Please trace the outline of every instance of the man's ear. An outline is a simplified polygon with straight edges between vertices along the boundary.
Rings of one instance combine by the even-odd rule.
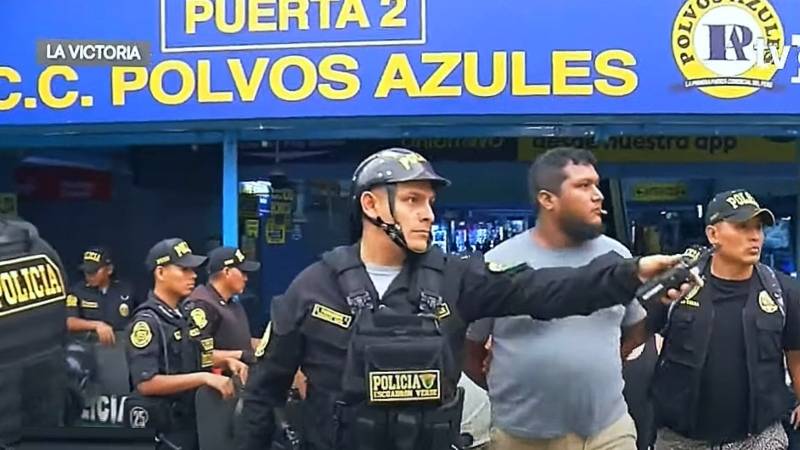
[[[556,205],[557,201],[557,196],[553,193],[549,191],[545,190],[540,190],[537,194],[536,200],[537,200],[539,208],[550,211],[554,209]]]

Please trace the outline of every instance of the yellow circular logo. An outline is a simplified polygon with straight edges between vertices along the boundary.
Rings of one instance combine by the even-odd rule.
[[[778,306],[771,297],[766,291],[762,291],[759,293],[758,300],[759,306],[765,313],[770,314],[774,313],[778,310]]]
[[[152,332],[147,322],[143,321],[137,321],[134,325],[131,332],[130,337],[130,341],[132,345],[136,348],[141,349],[145,348],[151,342],[152,338]]]
[[[677,65],[685,79],[685,88],[695,88],[712,97],[723,99],[735,99],[748,96],[763,88],[773,88],[772,80],[778,69],[775,63],[784,51],[784,30],[778,14],[768,0],[734,2],[719,0],[686,0],[675,20],[672,33],[672,50]]]
[[[119,312],[120,316],[124,317],[128,317],[129,313],[129,306],[125,303],[121,303],[119,307]]]
[[[194,322],[197,327],[202,330],[207,326],[207,319],[206,314],[204,310],[200,308],[196,308],[190,311],[190,315]]]

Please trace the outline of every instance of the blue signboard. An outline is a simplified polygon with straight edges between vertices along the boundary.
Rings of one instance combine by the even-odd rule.
[[[800,114],[800,4],[791,0],[589,0],[553,1],[509,0],[485,2],[470,0],[162,0],[130,1],[4,0],[0,26],[4,33],[0,54],[0,125],[111,123],[194,120],[436,115],[641,114]]]

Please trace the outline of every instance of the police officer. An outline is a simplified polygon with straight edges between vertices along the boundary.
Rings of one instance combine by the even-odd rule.
[[[154,276],[154,289],[148,293],[147,300],[136,309],[127,330],[128,341],[126,351],[131,380],[136,392],[125,402],[131,428],[153,427],[162,439],[161,448],[171,448],[170,444],[188,450],[197,449],[197,439],[194,404],[195,391],[198,387],[209,386],[226,398],[233,396],[233,383],[229,377],[208,372],[215,364],[213,357],[213,337],[202,338],[197,325],[181,311],[181,303],[192,291],[197,276],[194,270],[206,261],[206,257],[193,254],[187,242],[177,237],[161,241],[151,248],[145,263]],[[227,359],[217,364],[244,378],[246,374],[246,366],[234,359]]]
[[[0,412],[0,448],[10,448],[21,440],[22,426],[59,426],[63,419],[66,378],[63,343],[66,336],[66,313],[64,303],[66,296],[66,281],[60,259],[54,250],[38,236],[37,230],[28,222],[0,219]]]
[[[664,343],[655,371],[651,388],[656,416],[663,428],[659,431],[656,447],[660,449],[702,449],[706,448],[778,450],[787,448],[787,438],[781,423],[782,416],[790,409],[785,382],[784,354],[787,358],[792,379],[800,380],[800,288],[795,280],[759,262],[764,238],[763,227],[774,223],[774,214],[760,206],[754,196],[744,189],[718,193],[707,206],[706,237],[716,250],[711,257],[702,259],[697,263],[707,280],[703,288],[693,291],[670,308],[653,305],[648,312],[649,329],[662,332]],[[795,426],[800,420],[796,409],[793,418]],[[795,384],[795,392],[800,399],[800,388]]]
[[[67,327],[70,332],[94,332],[101,343],[105,345],[112,345],[115,341],[115,332],[124,330],[127,324],[134,305],[132,288],[128,282],[117,279],[115,275],[115,269],[109,249],[100,246],[87,249],[83,254],[83,260],[79,267],[84,276],[84,280],[73,285],[70,290],[66,300],[68,314]]]
[[[676,258],[657,256],[628,261],[607,254],[585,268],[532,270],[524,266],[508,268],[486,263],[479,257],[462,259],[445,254],[429,244],[436,188],[449,185],[420,154],[404,149],[386,149],[366,158],[354,172],[352,198],[361,230],[358,244],[332,250],[297,276],[284,295],[273,302],[272,320],[255,355],[263,353],[245,389],[237,436],[239,450],[263,449],[274,437],[273,407],[282,406],[297,368],[301,366],[308,379],[305,428],[310,449],[350,449],[445,450],[459,441],[463,391],[456,388],[460,373],[466,324],[480,317],[525,314],[544,319],[587,313],[631,299],[643,279],[674,265]]]
[[[219,247],[208,253],[208,266],[209,280],[207,284],[199,286],[191,293],[186,302],[189,313],[202,332],[214,338],[215,346],[215,355],[235,358],[249,364],[254,362],[254,350],[251,343],[251,334],[246,313],[241,304],[234,300],[234,296],[242,294],[248,280],[248,273],[257,271],[261,267],[259,262],[247,260],[240,249],[233,247]]]

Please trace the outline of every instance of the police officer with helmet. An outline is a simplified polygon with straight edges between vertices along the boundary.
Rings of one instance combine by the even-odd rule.
[[[642,281],[672,267],[678,259],[659,255],[631,261],[605,254],[584,268],[531,269],[524,265],[511,268],[485,263],[482,257],[457,258],[429,244],[436,190],[449,184],[422,156],[409,150],[394,148],[375,153],[363,161],[354,173],[352,199],[361,226],[359,243],[331,250],[297,276],[285,294],[272,302],[272,320],[255,355],[261,356],[246,387],[237,429],[237,445],[240,450],[263,449],[277,436],[273,409],[282,406],[298,366],[308,376],[305,423],[307,447],[315,450],[344,449],[446,450],[458,444],[463,396],[457,384],[461,371],[462,349],[467,323],[485,316],[529,315],[542,320],[590,312],[632,299]]]
[[[66,281],[60,259],[52,247],[39,237],[34,225],[24,221],[0,219],[0,412],[0,448],[10,448],[19,443],[23,426],[49,427],[62,425],[66,384],[66,366],[63,346],[66,335]]]
[[[186,450],[198,449],[194,402],[195,392],[200,386],[208,386],[227,398],[232,397],[234,387],[230,377],[210,373],[210,368],[221,365],[246,379],[246,365],[231,358],[216,362],[213,357],[214,342],[212,337],[202,337],[199,327],[181,307],[181,303],[193,290],[197,276],[194,269],[205,263],[207,257],[193,254],[187,242],[177,237],[159,241],[148,253],[146,263],[154,278],[154,289],[148,293],[147,300],[136,309],[127,330],[128,340],[126,350],[131,382],[136,391],[125,402],[126,416],[131,428],[154,428],[160,440],[160,448],[168,449],[176,447]]]

